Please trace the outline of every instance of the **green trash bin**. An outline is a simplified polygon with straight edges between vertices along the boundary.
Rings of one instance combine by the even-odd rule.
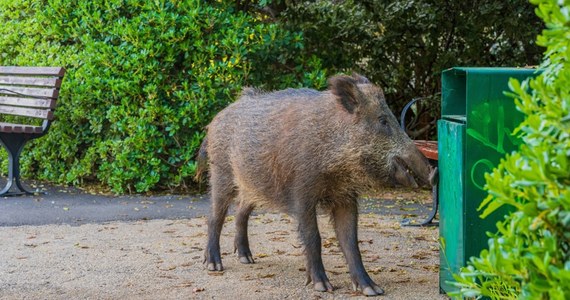
[[[508,80],[512,77],[521,80],[537,75],[536,69],[500,68],[453,68],[442,72],[442,101],[441,118],[438,122],[438,132],[440,224],[440,240],[442,248],[440,252],[440,289],[443,293],[455,290],[447,281],[453,281],[452,273],[457,273],[461,267],[465,266],[470,257],[478,255],[483,248],[487,247],[487,231],[496,232],[496,223],[508,212],[504,209],[496,212],[484,219],[479,218],[480,212],[476,210],[487,194],[483,188],[485,184],[484,174],[491,172],[503,157],[517,148],[521,141],[511,134],[522,121],[524,116],[516,110],[513,99],[504,95],[504,91],[508,91]]]

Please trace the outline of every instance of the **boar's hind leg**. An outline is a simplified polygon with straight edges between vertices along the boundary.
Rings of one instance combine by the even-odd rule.
[[[363,265],[358,244],[357,229],[357,203],[355,198],[354,202],[350,201],[348,204],[346,201],[332,208],[332,216],[336,235],[347,262],[353,285],[354,290],[359,288],[364,295],[371,296],[380,295],[385,292],[371,280]]]
[[[298,219],[300,236],[305,248],[307,279],[306,285],[313,281],[315,291],[316,290],[322,292],[334,290],[327,276],[322,262],[321,251],[321,238],[318,227],[316,213],[316,207],[312,206],[313,207],[307,207],[298,212]],[[307,203],[304,199],[300,199],[300,203]]]
[[[249,245],[247,229],[248,231],[248,220],[251,213],[254,208],[254,205],[242,202],[239,207],[237,212],[235,221],[236,223],[236,234],[234,242],[234,252],[237,251],[240,262],[246,264],[254,263],[253,257]]]
[[[223,266],[221,261],[220,248],[220,235],[228,208],[232,200],[235,196],[235,191],[231,177],[212,169],[210,178],[211,184],[211,212],[208,221],[208,237],[207,246],[205,254],[205,260],[208,270],[213,271],[223,271]]]

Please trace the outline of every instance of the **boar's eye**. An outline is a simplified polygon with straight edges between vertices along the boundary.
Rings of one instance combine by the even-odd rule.
[[[385,116],[382,116],[378,117],[379,122],[379,126],[378,131],[383,134],[388,136],[391,135],[392,131],[389,125],[389,121]]]

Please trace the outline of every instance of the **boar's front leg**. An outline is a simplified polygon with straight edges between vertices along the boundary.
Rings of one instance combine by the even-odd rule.
[[[332,216],[335,232],[341,248],[343,252],[348,265],[354,289],[360,289],[364,295],[370,296],[381,295],[385,293],[379,286],[375,284],[366,271],[363,265],[358,244],[357,229],[357,217],[358,211],[356,199],[353,201],[343,201],[332,208]]]
[[[301,239],[305,248],[307,279],[306,284],[309,284],[312,280],[314,289],[321,292],[332,291],[333,288],[327,276],[322,262],[321,251],[321,237],[318,228],[316,210],[316,204],[304,199],[298,199],[300,202],[305,204],[298,213],[299,230]]]

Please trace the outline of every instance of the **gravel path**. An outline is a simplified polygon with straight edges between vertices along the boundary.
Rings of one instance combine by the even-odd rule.
[[[252,217],[250,229],[251,244],[257,264],[241,265],[232,250],[234,230],[233,222],[228,222],[222,236],[222,251],[226,271],[222,274],[208,274],[201,262],[205,237],[205,217],[186,220],[160,220],[129,222],[110,222],[105,224],[24,226],[0,228],[1,252],[0,257],[0,299],[349,299],[362,297],[352,291],[347,268],[327,218],[323,216],[319,220],[323,238],[323,259],[329,276],[335,288],[334,293],[319,293],[304,285],[305,276],[302,250],[295,232],[296,225],[288,216],[279,214],[265,214]],[[360,244],[365,264],[372,277],[387,293],[381,299],[447,299],[438,293],[438,238],[437,227],[423,228],[401,227],[396,219],[374,215],[362,215],[360,222]]]
[[[90,195],[80,190],[50,188],[49,194],[31,197],[0,199],[0,299],[356,299],[365,298],[351,290],[351,282],[345,262],[327,217],[321,215],[319,222],[323,242],[323,258],[326,270],[335,289],[334,293],[319,293],[304,285],[305,277],[303,251],[297,236],[295,221],[286,215],[261,212],[250,219],[250,243],[257,264],[241,265],[233,251],[234,224],[230,215],[222,233],[222,253],[226,270],[221,274],[208,272],[202,263],[206,235],[205,216],[208,205],[207,198],[170,196],[129,196],[121,197]],[[387,293],[378,299],[448,299],[439,293],[438,282],[439,252],[437,227],[400,227],[400,221],[406,217],[421,218],[430,205],[422,202],[429,198],[429,191],[408,191],[390,190],[378,196],[380,200],[362,200],[359,230],[360,247],[365,265],[371,276]]]

